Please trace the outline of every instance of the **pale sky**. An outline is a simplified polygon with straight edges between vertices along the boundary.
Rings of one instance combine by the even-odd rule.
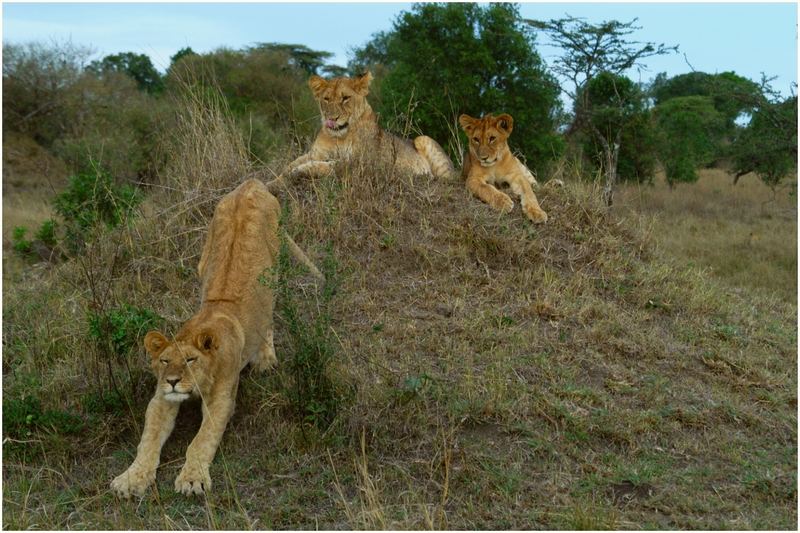
[[[70,39],[77,44],[88,45],[97,51],[96,57],[127,51],[147,54],[162,72],[169,64],[169,57],[182,47],[190,46],[197,52],[207,52],[223,46],[235,49],[261,42],[280,42],[304,44],[311,48],[335,53],[332,63],[346,65],[348,50],[366,43],[374,32],[390,29],[399,12],[410,9],[411,3],[248,3],[228,4],[206,3],[3,3],[3,43]],[[772,86],[789,95],[791,83],[797,81],[797,6],[793,3],[615,3],[521,3],[520,11],[524,18],[551,19],[570,14],[595,23],[611,19],[627,21],[637,17],[642,30],[631,36],[637,40],[679,45],[681,54],[647,59],[649,71],[642,74],[628,73],[635,81],[647,81],[663,70],[670,76],[690,71],[683,54],[697,71],[713,72],[732,71],[758,81],[761,72],[777,77]],[[547,62],[559,52],[545,45],[545,36],[539,36],[537,50]]]

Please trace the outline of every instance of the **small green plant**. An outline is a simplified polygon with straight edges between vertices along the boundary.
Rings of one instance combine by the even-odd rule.
[[[130,216],[143,198],[136,187],[128,185],[120,185],[114,182],[110,174],[96,166],[73,175],[66,190],[54,199],[54,206],[57,213],[64,219],[68,246],[74,251],[80,248],[90,229],[99,224],[103,224],[108,228],[116,227]]]
[[[20,254],[25,255],[31,252],[32,242],[26,239],[27,228],[21,226],[17,226],[13,228],[12,236],[13,250]]]
[[[37,430],[48,430],[63,434],[73,434],[81,430],[84,424],[80,417],[71,413],[60,410],[44,410],[39,399],[31,395],[18,399],[9,399],[3,403],[3,426],[5,435],[18,439],[27,437]]]
[[[321,429],[327,429],[336,418],[343,396],[329,374],[329,365],[336,355],[336,344],[330,333],[330,303],[337,289],[336,271],[337,265],[330,246],[326,257],[320,267],[326,279],[318,299],[318,304],[307,319],[295,297],[291,282],[305,268],[293,265],[286,239],[282,237],[280,250],[276,263],[269,272],[259,277],[261,283],[270,285],[275,292],[277,302],[276,313],[286,325],[291,344],[287,367],[291,375],[292,385],[289,395],[293,410],[303,422]]]
[[[163,322],[163,318],[153,311],[125,304],[106,312],[89,312],[89,336],[104,347],[109,347],[115,356],[122,357],[126,356],[146,331],[157,327]]]
[[[35,235],[36,239],[40,240],[44,244],[50,247],[54,247],[57,243],[55,229],[56,231],[56,221],[49,219],[44,221]]]

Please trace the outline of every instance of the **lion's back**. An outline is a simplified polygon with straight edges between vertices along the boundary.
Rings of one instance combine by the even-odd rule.
[[[259,180],[251,179],[241,184],[218,203],[208,233],[208,248],[203,277],[203,300],[240,300],[251,293],[261,274],[273,265],[278,252],[278,220],[280,209],[278,201]]]

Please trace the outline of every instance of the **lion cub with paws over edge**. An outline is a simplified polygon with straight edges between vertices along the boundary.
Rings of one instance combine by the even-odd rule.
[[[468,153],[465,157],[462,177],[466,178],[466,186],[476,196],[497,210],[507,214],[513,209],[514,203],[510,197],[496,188],[496,184],[507,183],[514,194],[520,197],[523,211],[528,218],[535,223],[545,223],[548,219],[546,212],[542,210],[532,189],[532,185],[539,185],[530,170],[513,155],[508,147],[507,140],[513,129],[513,117],[507,113],[496,116],[489,114],[477,119],[463,113],[459,118],[459,122],[468,138]],[[560,180],[555,180],[555,185],[564,185]]]

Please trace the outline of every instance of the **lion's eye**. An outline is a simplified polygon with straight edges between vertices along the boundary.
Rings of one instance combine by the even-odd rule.
[[[198,358],[196,357],[192,357],[187,359],[187,363],[191,363],[195,361]]]
[[[160,359],[160,362],[165,365],[168,364],[168,360],[164,359]]]
[[[327,97],[324,97],[323,100],[323,101],[327,103],[331,100]]]
[[[348,100],[349,102],[350,96],[344,96],[341,101],[343,102],[341,103],[346,103]]]
[[[472,142],[479,143],[479,138],[475,137],[472,140],[474,141]]]
[[[491,143],[495,142],[496,138],[495,136],[490,136],[489,141]]]

